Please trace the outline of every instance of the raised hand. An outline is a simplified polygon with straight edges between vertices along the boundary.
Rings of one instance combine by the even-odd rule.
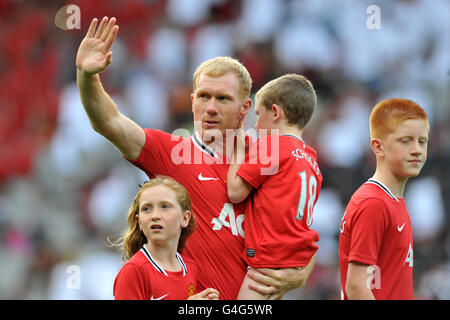
[[[104,71],[112,61],[112,52],[110,49],[115,39],[118,32],[119,26],[115,25],[116,20],[113,16],[108,22],[108,17],[104,17],[101,22],[97,30],[96,31],[97,21],[96,17],[93,19],[86,35],[79,47],[76,59],[76,66],[78,70],[86,74],[95,74]]]

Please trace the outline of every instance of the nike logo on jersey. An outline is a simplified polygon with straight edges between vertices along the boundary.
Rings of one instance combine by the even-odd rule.
[[[402,232],[402,231],[404,227],[406,222],[404,223],[403,224],[400,228],[400,226],[397,226],[398,231],[401,232]]]
[[[202,176],[202,174],[201,172],[198,176],[198,180],[203,181],[218,180],[219,180],[219,178],[207,177]]]
[[[167,294],[164,295],[160,297],[156,298],[154,298],[153,294],[150,300],[161,300],[165,297],[169,295]]]

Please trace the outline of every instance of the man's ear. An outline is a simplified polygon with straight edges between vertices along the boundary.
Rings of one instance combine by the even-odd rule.
[[[375,138],[374,137],[371,141],[370,145],[372,150],[376,156],[377,157],[384,157],[384,145],[382,140]]]
[[[240,119],[244,118],[248,113],[251,108],[252,102],[252,100],[251,99],[247,99],[244,103],[240,111],[240,116],[239,114]]]
[[[191,93],[191,108],[193,113],[194,111],[193,107],[194,109],[194,96],[195,98],[194,93]]]

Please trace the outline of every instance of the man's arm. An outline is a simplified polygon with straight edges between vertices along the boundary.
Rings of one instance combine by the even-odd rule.
[[[345,289],[347,296],[350,300],[375,300],[374,296],[371,290],[368,285],[368,279],[372,275],[368,273],[369,267],[368,265],[357,262],[349,262],[347,273],[347,279]]]
[[[117,107],[111,98],[106,92],[103,87],[100,80],[99,73],[105,70],[112,61],[112,53],[110,50],[118,31],[119,27],[115,25],[116,19],[112,17],[108,23],[108,18],[104,17],[96,31],[97,19],[93,20],[85,37],[81,43],[77,53],[76,61],[77,73],[77,82],[82,103],[94,130],[102,135],[114,144],[125,157],[131,160],[137,159],[145,143],[146,138],[143,129],[130,119],[120,113]]]
[[[302,287],[306,282],[310,275],[314,267],[316,259],[316,255],[315,253],[307,266],[301,269],[294,268],[270,269],[260,268],[262,269],[249,269],[248,276],[257,283],[249,284],[250,289],[254,290],[264,295],[270,295],[269,299],[274,300],[280,299],[289,291],[293,289]]]

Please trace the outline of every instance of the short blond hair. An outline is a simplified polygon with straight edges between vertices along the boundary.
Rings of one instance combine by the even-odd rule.
[[[241,98],[245,100],[249,98],[251,90],[252,84],[252,80],[248,71],[238,60],[230,57],[218,57],[211,59],[207,60],[200,65],[196,70],[193,77],[193,89],[195,93],[196,87],[196,82],[201,73],[212,77],[219,77],[224,75],[230,72],[234,73],[237,77],[239,82],[239,91]]]
[[[305,77],[301,75],[291,73],[279,77],[267,83],[255,94],[255,102],[263,106],[269,111],[274,103],[275,104],[282,108],[285,114],[288,124],[295,125],[301,129],[305,127],[310,120],[313,114],[317,104],[317,99],[315,91],[310,81]]]
[[[370,135],[371,139],[382,139],[394,131],[399,124],[406,120],[416,120],[416,119],[425,121],[426,125],[429,131],[429,124],[427,114],[418,104],[411,100],[398,98],[394,98],[390,99],[384,100],[375,105],[370,116]]]

